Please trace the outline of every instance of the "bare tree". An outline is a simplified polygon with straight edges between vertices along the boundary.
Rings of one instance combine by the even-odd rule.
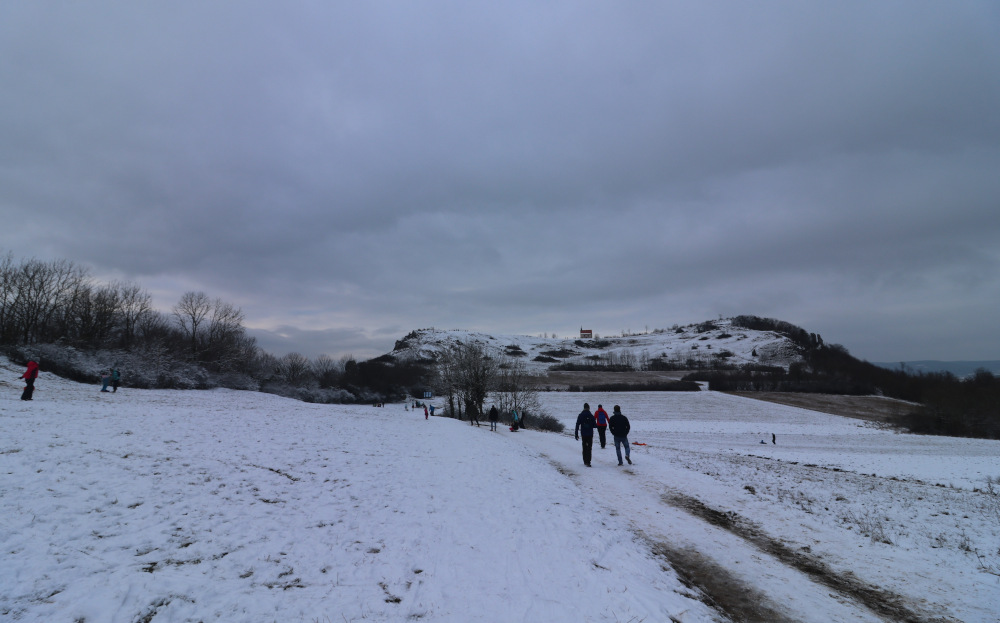
[[[312,371],[321,388],[326,388],[335,387],[337,381],[343,370],[343,365],[335,361],[329,356],[325,354],[321,354],[312,364]]]
[[[517,410],[519,414],[531,413],[538,414],[541,410],[538,392],[524,362],[516,359],[504,356],[500,361],[497,371],[496,380],[492,396],[496,399],[498,408],[502,414],[508,414],[513,410]]]
[[[22,263],[12,275],[13,299],[10,307],[12,327],[13,331],[11,337],[23,343],[32,343],[52,337],[57,333],[53,323],[59,310],[81,283],[87,281],[87,271],[71,262],[60,260],[48,263],[37,260],[31,260]]]
[[[213,303],[204,292],[185,292],[173,310],[173,314],[190,345],[190,352],[192,359],[197,356],[199,348],[199,340],[204,322],[213,309]]]
[[[281,371],[283,380],[290,385],[299,387],[304,385],[312,378],[312,370],[310,362],[308,358],[296,352],[291,352],[280,359]]]
[[[142,318],[152,312],[152,300],[150,294],[135,283],[128,282],[119,284],[120,307],[119,312],[120,337],[122,346],[127,349],[131,347],[136,337],[137,328]]]
[[[230,369],[237,366],[242,355],[240,343],[246,331],[243,325],[244,316],[242,310],[217,298],[212,303],[211,313],[205,333],[204,346],[206,352],[212,363],[222,369]]]
[[[442,354],[438,361],[436,385],[438,393],[447,397],[448,409],[449,413],[461,420],[461,404],[456,405],[456,397],[458,393],[459,380],[458,375],[458,368],[454,351],[448,352]]]
[[[17,298],[16,275],[17,269],[14,264],[13,255],[9,253],[0,260],[0,342],[11,342],[14,332],[13,322],[14,310],[14,302]]]
[[[465,403],[467,409],[471,405],[481,414],[485,401],[495,382],[499,363],[498,357],[492,356],[482,344],[474,342],[458,345],[450,354],[450,360],[447,365],[454,393]]]

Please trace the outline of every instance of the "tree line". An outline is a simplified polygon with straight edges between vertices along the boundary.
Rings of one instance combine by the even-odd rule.
[[[245,316],[239,307],[201,292],[185,292],[168,313],[154,309],[151,294],[137,283],[126,281],[101,283],[84,267],[70,261],[17,260],[9,253],[0,259],[0,348],[14,360],[40,359],[41,369],[84,382],[93,381],[101,370],[113,366],[121,368],[127,385],[138,387],[203,388],[218,386],[267,391],[316,402],[347,402],[384,400],[405,395],[412,386],[425,382],[430,373],[425,365],[396,362],[390,357],[358,362],[350,355],[335,360],[324,354],[313,360],[294,352],[279,358],[262,350],[244,326]]]
[[[788,368],[750,364],[726,369],[697,372],[684,376],[685,380],[708,381],[711,391],[764,391],[822,393],[849,395],[880,395],[915,403],[914,408],[894,423],[916,433],[1000,439],[1000,378],[986,370],[980,370],[971,378],[961,379],[950,373],[926,373],[912,374],[903,369],[895,370],[884,368],[853,357],[845,347],[837,344],[827,344],[796,327],[797,343],[806,345],[803,350],[803,361],[791,364]],[[758,324],[756,328],[779,325]]]
[[[562,432],[563,426],[558,420],[542,411],[536,387],[523,362],[505,353],[490,349],[478,341],[457,344],[437,358],[432,384],[445,400],[447,406],[444,414],[458,418],[484,419],[488,410],[487,404],[497,407],[501,421],[509,424],[511,411],[515,411],[533,428]]]

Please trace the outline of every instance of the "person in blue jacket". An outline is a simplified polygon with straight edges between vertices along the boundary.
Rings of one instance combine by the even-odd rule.
[[[591,467],[593,441],[595,422],[594,415],[590,412],[589,404],[585,403],[583,411],[578,416],[574,432],[574,435],[577,440],[582,440],[582,447],[583,461],[586,467]]]

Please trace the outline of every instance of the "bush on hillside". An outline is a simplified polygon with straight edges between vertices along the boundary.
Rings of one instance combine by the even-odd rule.
[[[42,371],[82,383],[99,384],[102,372],[116,366],[120,370],[123,387],[177,389],[206,389],[214,387],[227,387],[235,389],[256,389],[256,382],[246,376],[233,373],[221,374],[211,374],[200,366],[180,361],[161,351],[137,350],[131,351],[109,350],[80,350],[73,347],[56,344],[36,344],[31,346],[14,346],[7,349],[8,356],[14,361],[21,363],[33,358],[38,362]]]
[[[553,432],[560,433],[564,432],[565,426],[553,416],[546,414],[539,414],[541,415],[530,416],[531,418],[529,424],[532,429],[548,432]]]

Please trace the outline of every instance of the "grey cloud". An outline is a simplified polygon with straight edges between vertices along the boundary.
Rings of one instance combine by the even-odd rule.
[[[354,349],[364,338],[386,345],[374,327],[440,326],[540,333],[571,328],[589,316],[618,327],[700,320],[721,313],[755,313],[832,326],[850,348],[853,335],[881,361],[923,347],[917,358],[935,358],[963,343],[961,358],[997,358],[955,331],[929,335],[916,330],[946,315],[969,319],[967,333],[990,331],[968,309],[984,309],[996,300],[1000,142],[1000,11],[992,3],[680,4],[388,2],[340,3],[177,2],[168,7],[106,3],[68,6],[8,3],[0,9],[0,211],[13,226],[0,231],[0,248],[25,256],[64,257],[153,284],[181,283],[238,301],[258,324],[284,325],[284,344],[328,340],[291,331],[288,326],[334,327],[329,335]],[[884,340],[860,328],[876,318]]]

